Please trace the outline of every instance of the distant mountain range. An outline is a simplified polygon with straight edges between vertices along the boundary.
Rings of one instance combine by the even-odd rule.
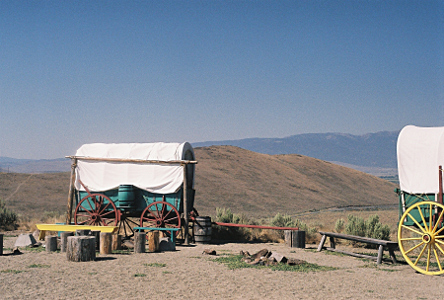
[[[394,132],[382,131],[384,132],[371,133],[363,135],[357,135],[338,133],[325,133],[303,134],[295,135],[283,138],[252,138],[236,140],[210,141],[193,143],[193,147],[201,147],[223,145],[228,145],[235,146],[258,153],[274,155],[279,154],[298,154],[315,158],[335,163],[377,176],[391,176],[396,175],[397,162],[396,155],[396,143],[399,132]],[[7,172],[7,171],[25,173],[66,172],[70,170],[70,160],[65,158],[50,160],[39,160],[17,159],[5,157],[0,157],[0,171]]]
[[[373,173],[379,175],[395,175],[397,166],[396,149],[396,143],[399,132],[382,131],[363,135],[357,135],[338,133],[325,133],[303,134],[295,135],[283,138],[254,138],[235,140],[212,141],[193,143],[193,147],[199,147],[215,145],[230,145],[235,146],[255,152],[274,155],[279,154],[299,154],[335,163],[369,173]]]

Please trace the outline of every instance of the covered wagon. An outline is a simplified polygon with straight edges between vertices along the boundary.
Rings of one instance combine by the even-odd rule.
[[[396,190],[399,196],[399,205],[400,219],[398,227],[398,241],[399,247],[405,259],[416,271],[430,275],[443,274],[444,256],[444,230],[443,221],[444,213],[443,196],[442,167],[444,163],[444,127],[419,127],[410,125],[403,128],[398,136],[397,149],[398,169],[400,188]]]
[[[79,148],[74,156],[68,156],[72,161],[72,172],[68,202],[67,224],[85,225],[118,226],[120,231],[126,236],[134,234],[133,228],[138,226],[145,227],[155,227],[188,228],[188,223],[194,212],[194,172],[196,163],[192,146],[186,143],[133,143],[111,144],[96,143],[83,145]],[[184,230],[186,243],[188,238],[188,230]]]

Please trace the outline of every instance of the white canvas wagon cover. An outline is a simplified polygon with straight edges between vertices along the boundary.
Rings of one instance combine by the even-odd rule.
[[[401,190],[413,194],[437,194],[439,191],[439,165],[444,166],[444,127],[420,127],[409,125],[402,129],[398,137],[397,146],[398,171]]]
[[[109,144],[100,143],[86,144],[80,147],[77,151],[75,156],[78,160],[77,162],[75,186],[76,190],[86,190],[81,186],[80,181],[91,191],[101,192],[117,188],[121,185],[132,185],[144,190],[154,193],[165,194],[176,192],[183,184],[184,171],[179,161],[194,160],[194,154],[192,146],[188,143],[160,143],[131,143]],[[159,163],[147,163],[147,161],[156,161]],[[121,162],[122,159],[131,161]],[[95,157],[98,160],[90,160]],[[164,162],[174,162],[178,163],[166,163]]]

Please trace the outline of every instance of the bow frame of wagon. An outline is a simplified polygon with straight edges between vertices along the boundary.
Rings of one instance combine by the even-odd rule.
[[[68,199],[68,209],[66,219],[66,224],[97,226],[118,226],[121,234],[128,238],[134,235],[133,227],[181,228],[185,244],[189,244],[189,235],[188,230],[189,224],[198,214],[194,206],[194,194],[193,183],[188,181],[194,180],[194,166],[197,162],[191,149],[191,160],[154,160],[113,158],[66,156],[71,159],[71,175]],[[123,184],[111,191],[99,192],[91,191],[81,179],[77,178],[84,191],[79,190],[75,188],[78,165],[81,161],[94,163],[96,162],[118,164],[158,165],[179,166],[183,169],[183,180],[182,185],[176,193],[164,194],[156,194],[140,190],[128,184]]]

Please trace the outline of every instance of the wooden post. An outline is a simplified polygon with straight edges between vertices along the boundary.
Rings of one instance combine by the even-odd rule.
[[[80,262],[81,261],[91,261],[95,260],[96,255],[95,248],[95,237],[91,236],[68,236],[67,253],[67,257],[68,261]]]
[[[284,231],[285,235],[285,244],[290,247],[301,248],[305,248],[305,231],[297,230],[286,230]]]
[[[160,234],[159,231],[149,231],[147,235],[148,235],[148,252],[158,252],[159,250],[159,246],[160,242],[159,237]]]
[[[3,234],[0,234],[0,256],[4,255],[3,254]]]
[[[74,187],[75,175],[75,171],[77,164],[77,159],[75,158],[71,158],[72,163],[71,166],[71,173],[69,190],[68,199],[68,207],[67,211],[66,224],[71,224],[72,216],[73,201],[74,195]]]
[[[134,237],[135,244],[134,245],[134,252],[137,253],[145,253],[146,235],[144,232],[135,232]]]
[[[53,252],[57,250],[57,236],[46,236],[45,238],[46,252]]]
[[[189,230],[188,226],[189,226],[188,205],[188,190],[187,169],[187,164],[183,164],[183,178],[184,176],[183,183],[183,205],[184,219],[185,223],[184,226],[185,230],[184,235],[184,243],[185,245],[189,245]]]
[[[112,250],[121,250],[121,238],[122,236],[116,233],[114,234],[112,234]]]
[[[101,232],[100,235],[100,254],[111,254],[112,252],[112,234],[107,232]]]
[[[69,236],[73,236],[74,233],[72,232],[61,232],[61,252],[66,252],[67,250],[67,239]]]

